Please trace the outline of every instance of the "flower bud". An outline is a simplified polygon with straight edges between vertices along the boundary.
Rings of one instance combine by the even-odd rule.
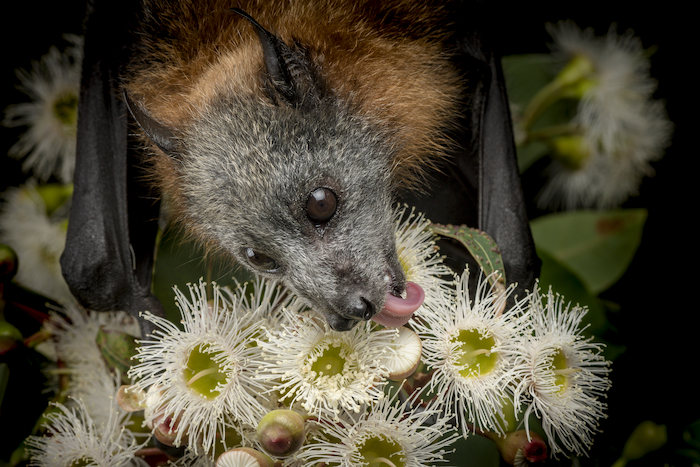
[[[623,451],[622,458],[628,460],[635,460],[642,457],[646,454],[663,446],[667,440],[666,425],[658,425],[648,420],[641,423],[635,428],[625,444]]]
[[[133,412],[143,410],[146,406],[146,395],[144,391],[137,386],[133,385],[122,385],[117,392],[116,398],[118,403],[122,409],[128,412]]]
[[[274,467],[274,461],[267,455],[254,449],[244,447],[229,450],[220,455],[216,462],[215,467]]]
[[[398,333],[392,342],[392,346],[396,348],[396,352],[391,354],[387,359],[386,364],[389,370],[389,379],[393,381],[400,381],[409,377],[416,371],[421,361],[422,342],[415,332],[404,326],[397,329]]]
[[[17,342],[22,340],[22,335],[20,331],[13,325],[6,321],[2,320],[0,322],[0,355],[2,355],[9,351],[13,349],[17,346]],[[1,296],[0,300],[2,300]]]
[[[270,412],[262,418],[257,428],[257,435],[258,441],[264,450],[271,456],[282,457],[290,455],[299,449],[303,444],[305,440],[304,420],[299,414],[291,410],[283,409],[278,409]]]
[[[104,359],[109,367],[118,371],[128,382],[127,373],[130,368],[130,358],[136,354],[136,343],[134,337],[128,334],[119,331],[106,328],[103,325],[98,331],[96,338],[96,343],[101,352]]]
[[[570,170],[577,170],[582,168],[591,155],[591,151],[587,142],[579,135],[570,135],[566,136],[561,136],[553,138],[548,142],[553,152],[552,156]]]
[[[534,432],[529,432],[529,439],[528,432],[523,430],[508,433],[505,438],[495,437],[490,438],[495,442],[500,453],[504,461],[510,465],[515,465],[516,460],[520,466],[525,462],[529,464],[536,464],[544,462],[547,458],[547,445],[541,436]]]
[[[9,246],[4,244],[0,244],[0,282],[9,282],[15,275],[17,271],[18,261],[16,252]]]
[[[175,420],[171,417],[164,417],[157,420],[154,424],[153,433],[156,439],[163,444],[169,446],[175,446],[175,447],[188,444],[187,436],[181,436],[179,432],[180,428],[179,424],[179,420]],[[176,441],[180,435],[180,439],[178,443],[176,442]]]

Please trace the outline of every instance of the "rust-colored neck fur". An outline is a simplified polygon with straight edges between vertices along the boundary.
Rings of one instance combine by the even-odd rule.
[[[447,12],[439,6],[427,6],[413,0],[382,1],[322,0],[288,1],[283,2],[202,0],[146,1],[142,29],[126,83],[127,90],[162,122],[175,128],[182,128],[222,94],[257,95],[263,100],[261,74],[264,67],[261,47],[253,26],[243,18],[229,12],[231,7],[241,8],[265,28],[289,45],[303,47],[309,55],[330,92],[360,114],[386,129],[396,148],[393,166],[395,186],[418,186],[424,169],[434,166],[444,155],[450,143],[444,134],[453,124],[462,91],[462,79],[450,62],[450,52],[444,45],[449,35],[447,28]]]

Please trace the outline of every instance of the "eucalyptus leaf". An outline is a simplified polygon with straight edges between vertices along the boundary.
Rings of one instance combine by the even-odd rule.
[[[546,215],[532,221],[531,226],[533,237],[538,250],[554,258],[577,276],[583,283],[590,294],[597,295],[608,288],[618,280],[627,269],[640,243],[643,228],[648,212],[642,208],[610,211],[573,211]]]
[[[537,92],[551,82],[557,71],[554,60],[550,54],[522,54],[516,55],[504,56],[501,61],[508,97],[510,102],[515,105],[517,109],[522,110]]]
[[[496,281],[502,285],[505,284],[505,271],[503,262],[500,251],[496,243],[489,235],[482,231],[462,225],[461,226],[432,224],[428,227],[437,234],[457,240],[465,246],[471,255],[477,262],[483,271],[485,276],[488,276],[491,284],[494,285]],[[496,276],[491,274],[497,272]]]

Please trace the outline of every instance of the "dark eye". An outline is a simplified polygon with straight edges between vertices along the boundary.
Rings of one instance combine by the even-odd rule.
[[[335,213],[337,205],[337,199],[335,194],[330,190],[326,188],[316,188],[311,194],[308,199],[306,207],[308,219],[317,224],[323,224],[329,221]]]
[[[251,265],[255,268],[261,271],[266,272],[275,272],[278,268],[277,262],[271,257],[261,253],[257,252],[251,248],[246,248],[244,253],[248,260]]]

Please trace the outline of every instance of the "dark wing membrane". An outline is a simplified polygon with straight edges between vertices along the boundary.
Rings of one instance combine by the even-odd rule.
[[[119,75],[131,42],[130,34],[138,7],[137,1],[103,2],[96,8],[93,1],[89,3],[85,37],[85,50],[79,107],[76,169],[74,179],[74,192],[65,249],[61,261],[63,274],[72,292],[83,306],[100,311],[124,310],[137,316],[141,310],[163,315],[162,306],[150,291],[159,206],[142,182],[135,155],[129,147],[127,111],[119,90]]]
[[[508,32],[499,30],[498,13],[490,10],[489,2],[470,2],[458,2],[455,16],[453,45],[459,52],[455,63],[467,81],[467,94],[464,99],[459,131],[452,136],[462,148],[454,154],[454,163],[432,179],[426,196],[406,194],[404,201],[415,206],[434,222],[443,224],[466,225],[480,229],[488,234],[497,242],[505,264],[507,283],[517,283],[516,294],[522,298],[525,290],[531,290],[540,269],[540,261],[536,254],[529,226],[517,163],[509,106],[499,57],[492,47],[491,37]],[[472,271],[471,279],[476,280],[478,267],[466,250],[448,239],[438,242],[450,266],[460,272],[467,263]]]

